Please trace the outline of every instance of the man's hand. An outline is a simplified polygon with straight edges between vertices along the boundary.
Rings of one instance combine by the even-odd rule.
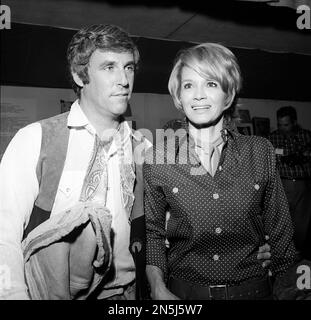
[[[180,298],[179,298],[170,291],[164,286],[163,286],[159,288],[154,290],[155,291],[151,291],[151,298],[154,300],[180,300]]]
[[[167,289],[167,288],[164,282],[164,277],[163,273],[161,269],[155,266],[150,265],[146,265],[146,272],[148,280],[150,285],[151,291],[151,298],[154,300],[180,300],[180,299]]]
[[[271,249],[270,245],[267,243],[266,242],[263,246],[259,247],[259,249],[257,257],[258,260],[264,260],[262,264],[262,265],[264,268],[269,266],[271,262],[271,252],[270,254]],[[265,236],[266,241],[270,240],[268,236]]]

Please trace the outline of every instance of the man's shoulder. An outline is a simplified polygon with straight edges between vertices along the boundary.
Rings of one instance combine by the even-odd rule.
[[[273,131],[268,135],[268,139],[280,136],[280,134],[278,130],[277,129]]]
[[[25,126],[18,130],[14,137],[14,140],[22,140],[20,139],[34,143],[34,141],[41,141],[42,132],[46,130],[42,129],[46,126],[50,126],[51,127],[55,126],[55,130],[58,131],[56,124],[60,124],[62,121],[67,119],[68,114],[63,113],[55,116],[33,122]]]
[[[267,138],[272,144],[276,146],[277,145],[283,141],[283,137],[277,129],[273,131],[267,136]]]
[[[9,145],[15,145],[19,147],[28,147],[32,145],[39,144],[41,143],[41,136],[42,132],[40,124],[37,122],[33,122],[19,129],[11,140]]]
[[[62,136],[63,138],[67,136],[69,136],[69,129],[67,124],[68,122],[68,116],[69,112],[65,112],[67,113],[62,113],[55,116],[44,119],[38,121],[41,127],[43,139],[48,141],[48,143],[49,143],[57,137]]]
[[[311,136],[311,131],[307,129],[303,128],[299,128],[299,131],[305,135],[310,136]]]
[[[56,124],[63,122],[67,123],[67,119],[69,114],[69,112],[65,112],[65,113],[58,114],[54,116],[37,121],[42,125],[51,124],[51,125]]]

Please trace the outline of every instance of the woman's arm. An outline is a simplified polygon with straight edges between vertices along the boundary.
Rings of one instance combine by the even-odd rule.
[[[263,208],[263,217],[265,233],[269,235],[269,241],[271,248],[272,262],[270,268],[274,277],[288,270],[287,269],[294,261],[296,252],[293,240],[293,227],[291,217],[289,211],[288,203],[282,184],[279,174],[276,168],[276,163],[274,150],[270,142],[267,139],[267,149],[266,154],[267,168],[269,177],[265,192]]]

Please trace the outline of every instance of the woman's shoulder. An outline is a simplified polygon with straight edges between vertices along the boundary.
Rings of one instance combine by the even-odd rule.
[[[237,137],[238,143],[242,145],[242,147],[247,148],[249,148],[255,151],[262,152],[270,152],[274,150],[272,144],[267,138],[259,136],[253,135],[245,135],[239,134]]]

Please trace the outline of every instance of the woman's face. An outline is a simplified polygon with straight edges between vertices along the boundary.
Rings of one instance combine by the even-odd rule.
[[[183,109],[188,119],[194,124],[207,126],[212,125],[218,120],[226,109],[230,107],[230,104],[226,105],[227,96],[223,91],[220,84],[216,81],[212,79],[208,79],[204,78],[198,73],[192,69],[186,66],[184,66],[181,71],[180,101]]]

